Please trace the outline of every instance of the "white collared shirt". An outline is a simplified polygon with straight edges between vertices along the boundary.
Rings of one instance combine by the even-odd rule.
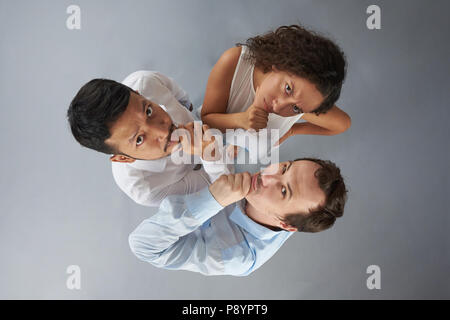
[[[169,195],[177,194],[179,195],[192,193],[203,188],[212,182],[225,172],[229,172],[229,168],[222,164],[202,160],[202,169],[194,171],[195,164],[175,164],[169,156],[155,160],[136,160],[132,163],[112,162],[112,172],[117,185],[136,203],[147,206],[158,206],[163,199]],[[170,116],[175,124],[184,124],[195,120],[188,108],[190,103],[187,93],[183,90],[171,79],[157,72],[151,71],[138,71],[128,75],[122,83],[138,92],[146,98],[160,105]]]

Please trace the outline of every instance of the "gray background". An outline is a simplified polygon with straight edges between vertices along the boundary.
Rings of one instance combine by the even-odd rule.
[[[1,181],[0,186],[0,298],[40,299],[349,299],[450,298],[449,263],[449,155],[447,138],[449,134],[449,47],[448,40],[450,3],[446,1],[223,1],[216,0],[178,1],[1,1],[0,8]],[[331,230],[317,234],[294,234],[272,259],[248,277],[208,277],[189,272],[158,269],[135,258],[128,247],[127,236],[140,222],[155,211],[135,204],[114,184],[108,156],[79,147],[71,135],[65,116],[69,103],[82,84],[95,77],[111,78],[120,81],[134,70],[157,70],[173,78],[188,91],[195,105],[201,105],[209,71],[222,52],[236,43],[279,26],[299,22],[334,39],[345,51],[349,63],[348,74],[338,105],[352,117],[352,128],[338,137],[296,136],[281,146],[281,161],[310,155],[334,160],[342,169],[350,190],[346,212]],[[366,29],[366,7],[377,3],[381,8],[382,30]],[[81,6],[81,30],[68,31],[66,8],[73,3]],[[66,268],[73,264],[81,266],[81,290],[68,290]],[[368,290],[366,268],[373,264],[381,267],[381,290]]]

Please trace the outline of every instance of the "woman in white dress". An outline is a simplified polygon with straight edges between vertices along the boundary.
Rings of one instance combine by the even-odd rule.
[[[248,39],[245,44],[240,44],[225,51],[214,66],[209,77],[201,113],[202,121],[210,126],[222,130],[240,128],[247,130],[252,128],[258,130],[263,128],[272,129],[279,129],[280,143],[290,136],[301,134],[334,135],[346,131],[351,125],[350,117],[335,105],[339,97],[346,72],[345,56],[338,46],[330,40],[298,25],[280,27],[275,31]],[[295,123],[301,118],[306,122]]]

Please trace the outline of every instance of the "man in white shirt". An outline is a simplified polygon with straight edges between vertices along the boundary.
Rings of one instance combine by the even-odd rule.
[[[192,108],[188,95],[171,79],[157,72],[149,71],[137,71],[126,77],[122,84],[109,79],[94,79],[84,85],[71,102],[67,115],[74,137],[81,145],[111,155],[113,176],[121,189],[137,203],[148,206],[158,206],[163,199],[169,195],[189,194],[201,189],[213,181],[221,174],[228,171],[224,164],[219,164],[201,159],[202,169],[192,163],[184,164],[175,164],[171,158],[171,154],[179,143],[170,141],[171,135],[178,125],[183,125],[195,120],[191,112]]]

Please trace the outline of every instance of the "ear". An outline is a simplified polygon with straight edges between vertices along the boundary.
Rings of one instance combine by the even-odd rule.
[[[114,162],[131,163],[132,163],[136,160],[134,159],[124,155],[116,155],[116,154],[110,157],[110,161]]]
[[[297,228],[287,224],[284,222],[280,222],[280,224],[281,228],[287,231],[294,232],[298,231],[298,229]]]

